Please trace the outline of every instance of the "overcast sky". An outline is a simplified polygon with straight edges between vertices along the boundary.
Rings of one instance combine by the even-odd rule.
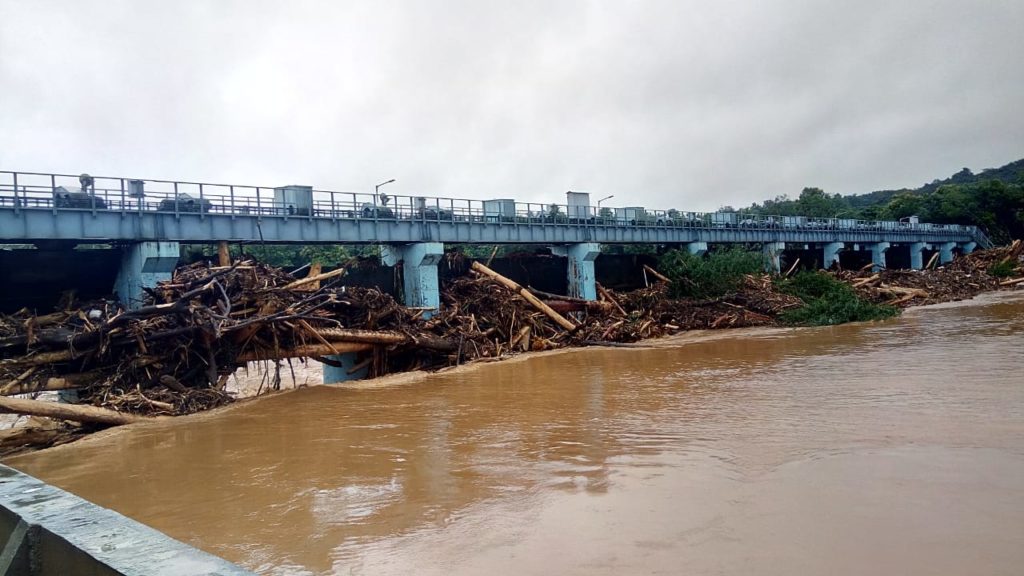
[[[508,197],[538,201],[564,201],[565,190],[590,191],[593,199],[614,193],[612,204],[700,210],[739,205],[812,186],[844,194],[921,184],[968,166],[976,171],[1024,157],[1024,1],[673,1],[595,2],[442,0],[415,2],[278,1],[0,0],[0,169],[211,181],[261,185],[310,184],[322,189],[369,190],[380,181],[396,177],[388,192],[479,198]]]

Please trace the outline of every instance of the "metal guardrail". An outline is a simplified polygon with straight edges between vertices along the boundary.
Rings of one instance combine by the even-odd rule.
[[[771,230],[922,232],[930,234],[973,235],[981,245],[991,245],[984,233],[974,226],[793,216],[750,215],[727,212],[687,212],[676,210],[650,210],[636,207],[596,208],[554,203],[549,204],[516,202],[512,200],[482,200],[400,195],[389,196],[386,204],[375,194],[312,189],[309,204],[284,201],[282,189],[296,187],[274,187],[112,177],[94,177],[90,193],[81,193],[79,175],[0,171],[0,209],[65,211],[184,214],[271,217],[304,217],[312,219],[355,219],[381,221],[463,222],[485,224],[511,224],[581,226],[610,226]]]

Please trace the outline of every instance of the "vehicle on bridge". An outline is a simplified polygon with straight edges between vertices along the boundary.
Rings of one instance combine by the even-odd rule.
[[[108,206],[103,198],[97,197],[93,194],[77,188],[68,188],[63,186],[59,186],[53,190],[53,205],[57,208],[65,208],[92,209],[105,210]]]

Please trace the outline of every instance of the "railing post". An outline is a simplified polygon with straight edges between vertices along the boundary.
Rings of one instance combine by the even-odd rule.
[[[120,178],[120,197],[121,209],[122,217],[126,217],[126,202],[125,185],[124,178]]]
[[[20,214],[20,205],[18,193],[18,182],[17,173],[12,173],[14,193],[14,207],[15,215]]]
[[[203,185],[201,182],[199,185],[199,205],[200,219],[203,220],[205,219],[205,211],[206,211],[203,200],[204,200],[204,194]]]
[[[337,208],[335,202],[335,192],[330,190],[330,206],[332,221],[337,221]]]
[[[51,174],[50,176],[51,184],[51,206],[54,216],[58,215],[57,214],[57,205],[55,197],[53,195],[56,190],[56,186],[55,175]]]
[[[174,182],[173,186],[174,196],[174,210],[175,218],[178,219],[180,218],[179,201],[178,187],[178,183]]]
[[[234,186],[230,184],[229,189],[230,203],[231,219],[234,220],[237,214],[237,209],[235,205],[235,199]]]
[[[260,188],[257,186],[256,191],[257,216],[259,220],[262,216],[262,209],[260,195]]]

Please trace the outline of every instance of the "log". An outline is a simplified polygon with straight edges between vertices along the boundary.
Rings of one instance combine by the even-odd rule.
[[[250,350],[239,355],[236,360],[241,363],[246,362],[266,360],[276,360],[290,358],[326,356],[337,354],[368,351],[373,349],[373,344],[359,343],[338,343],[331,346],[320,345],[313,345],[299,346],[294,348],[277,350],[269,349]]]
[[[999,283],[1000,286],[1010,286],[1022,283],[1024,283],[1024,277],[1018,278],[1004,281]]]
[[[925,267],[925,269],[932,269],[936,264],[938,260],[940,253],[936,251],[931,257]]]
[[[784,277],[787,277],[791,276],[796,269],[800,263],[800,258],[798,257],[784,275]]]
[[[322,273],[322,266],[320,262],[314,260],[311,264],[306,277],[311,279],[321,275]],[[316,279],[302,286],[300,290],[313,292],[319,290],[321,286],[321,279]]]
[[[479,273],[490,277],[517,294],[523,298],[529,303],[555,321],[558,325],[567,330],[575,330],[577,326],[560,314],[552,309],[530,293],[529,291],[517,283],[497,273],[478,262],[473,262],[471,269]]]
[[[667,283],[671,283],[671,280],[667,277],[660,273],[650,266],[644,263],[643,267],[645,270],[658,279],[662,281]]]
[[[338,269],[325,273],[307,277],[290,283],[281,288],[285,290],[293,290],[299,287],[310,283],[317,282],[345,274],[346,270],[343,268],[338,268]]]
[[[157,418],[133,415],[93,406],[70,404],[5,397],[0,399],[0,413],[11,413],[46,417],[54,419],[67,420],[76,422],[112,425],[121,425],[154,420]]]
[[[231,262],[228,243],[227,241],[218,241],[218,260],[219,266],[223,267],[230,266]]]
[[[444,352],[452,352],[458,349],[456,344],[447,340],[426,336],[412,337],[400,332],[390,331],[379,331],[359,329],[333,328],[314,328],[313,332],[328,341],[334,346],[334,342],[391,345],[401,344],[418,346]]]
[[[560,300],[548,300],[544,302],[557,312],[563,314],[573,312],[586,311],[603,314],[609,313],[613,310],[613,305],[607,302],[591,301],[572,301]]]
[[[625,311],[609,291],[602,286],[602,285],[598,283],[597,286],[598,293],[615,307],[619,313],[623,316],[627,315]]]
[[[33,393],[43,391],[54,391],[74,389],[86,387],[98,379],[99,375],[94,373],[85,373],[81,374],[70,374],[63,377],[50,377],[41,383],[25,382],[20,381],[0,382],[0,396],[6,396]]]
[[[863,278],[856,281],[852,283],[852,287],[856,288],[868,285],[880,279],[880,274],[875,274],[867,278]]]

